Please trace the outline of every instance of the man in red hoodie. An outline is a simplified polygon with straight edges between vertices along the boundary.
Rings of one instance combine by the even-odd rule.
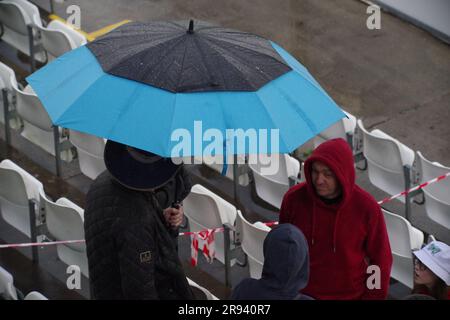
[[[296,225],[304,234],[308,240],[310,259],[310,276],[308,286],[301,292],[317,299],[385,299],[388,293],[392,256],[386,227],[380,207],[372,196],[355,184],[355,171],[352,151],[344,139],[334,139],[321,144],[306,161],[304,167],[306,182],[292,187],[284,197],[280,212],[280,223],[290,223]],[[368,269],[369,264],[379,267],[379,275],[376,270]],[[371,278],[379,276],[378,289],[376,280]]]

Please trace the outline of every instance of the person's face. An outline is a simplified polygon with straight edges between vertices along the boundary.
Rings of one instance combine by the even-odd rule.
[[[312,182],[317,194],[322,197],[328,199],[333,199],[337,197],[341,193],[341,189],[338,181],[334,173],[330,168],[320,161],[317,161],[312,164],[312,172],[311,174],[312,178]]]
[[[414,282],[417,284],[421,285],[430,286],[437,280],[437,276],[421,262],[416,257],[414,260]]]

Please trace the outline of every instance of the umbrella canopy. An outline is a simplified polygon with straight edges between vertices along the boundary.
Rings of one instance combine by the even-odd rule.
[[[287,72],[291,69],[273,48],[267,40],[252,34],[214,26],[204,22],[199,22],[195,24],[191,21],[188,30],[185,24],[174,22],[158,22],[147,24],[137,22],[128,24],[87,45],[90,50],[95,56],[105,72],[118,76],[137,81],[174,92],[239,91],[255,91],[270,81]]]
[[[183,156],[200,155],[209,143],[203,134],[210,128],[225,141],[228,129],[256,130],[279,130],[278,153],[288,153],[341,118],[346,116],[302,65],[278,45],[263,38],[247,33],[213,26],[205,23],[169,22],[128,23],[97,40],[63,55],[27,78],[29,83],[37,94],[54,124],[102,137],[168,157],[173,156],[172,152],[180,142],[173,135],[177,128],[189,133],[198,142],[183,150]]]

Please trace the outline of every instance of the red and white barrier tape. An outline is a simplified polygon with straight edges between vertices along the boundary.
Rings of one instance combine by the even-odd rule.
[[[43,242],[34,243],[30,243],[12,244],[4,244],[0,245],[0,249],[5,248],[12,248],[25,247],[42,246],[46,246],[62,244],[82,243],[86,242],[84,241],[86,240],[67,240],[63,241]]]
[[[431,184],[435,183],[444,179],[450,176],[450,172],[435,178],[431,180],[414,187],[410,189],[384,199],[378,202],[379,205],[383,204],[399,197],[404,196],[410,193],[423,188]]]
[[[196,267],[198,259],[198,254],[199,248],[202,252],[208,262],[212,263],[215,257],[215,238],[214,236],[217,229],[209,229],[207,230],[203,230],[197,233],[197,232],[192,233],[191,238],[191,265]]]
[[[203,230],[192,232],[185,232],[179,233],[179,236],[191,235],[198,234],[202,232],[210,230],[209,231],[219,232],[224,231],[224,228],[223,227],[219,227],[219,228]]]
[[[379,205],[386,203],[390,201],[399,197],[407,195],[407,194],[423,188],[429,185],[437,182],[447,178],[450,176],[450,172],[435,178],[431,180],[416,186],[410,189],[384,199],[378,202]],[[0,245],[0,249],[7,248],[29,247],[36,246],[46,246],[62,244],[80,243],[84,243],[86,240],[67,240],[65,241],[44,242],[32,243],[12,244],[8,244]],[[185,232],[179,233],[179,236],[192,235],[197,235],[197,236],[203,232],[207,232],[211,233],[224,231],[224,227],[219,227],[221,228],[210,229],[193,232]],[[270,226],[277,225],[279,221],[269,222],[263,224]]]

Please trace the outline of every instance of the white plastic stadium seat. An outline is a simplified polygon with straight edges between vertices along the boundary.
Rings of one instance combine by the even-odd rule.
[[[48,199],[42,191],[40,194],[42,206],[43,206],[45,211],[47,228],[52,239],[56,241],[73,240],[84,240],[84,210],[66,198],[61,198],[54,202]],[[63,244],[57,245],[57,252],[59,259],[68,265],[78,265],[83,275],[84,274],[87,278],[89,276],[88,269],[88,263],[86,253],[86,247],[85,243],[74,243],[72,244]]]
[[[391,277],[411,288],[413,287],[413,274],[414,270],[412,250],[420,249],[424,240],[424,235],[422,231],[411,226],[410,222],[401,216],[382,209],[384,216],[388,233],[391,248],[393,257],[393,264],[391,272]]]
[[[274,154],[270,156],[261,154],[262,155],[250,155],[249,160],[249,167],[252,171],[255,185],[255,189],[258,197],[275,207],[280,208],[283,197],[290,187],[290,177],[297,178],[300,170],[300,164],[298,160],[286,154]],[[270,169],[272,166],[275,170]]]
[[[69,137],[70,142],[75,146],[77,150],[79,163],[81,172],[88,177],[93,180],[101,173],[106,169],[103,156],[105,145],[105,139],[73,130],[70,130]]]
[[[251,278],[257,279],[261,278],[262,270],[264,262],[263,246],[264,240],[268,233],[270,232],[271,228],[260,222],[256,222],[252,224],[245,219],[239,209],[238,211],[236,221],[236,228],[241,247],[247,256],[248,260],[250,275]]]
[[[49,23],[47,27],[38,27],[41,33],[42,41],[43,46],[47,53],[48,59],[49,62],[53,60],[61,55],[65,53],[81,46],[87,43],[87,41],[84,35],[77,31],[67,24],[57,20],[54,20]]]
[[[210,292],[210,291],[203,287],[199,285],[195,282],[189,278],[187,278],[189,285],[192,287],[198,288],[200,290],[205,294],[207,300],[220,300],[215,296]]]
[[[29,200],[34,201],[34,209],[36,214],[37,224],[39,221],[39,192],[44,189],[42,183],[30,174],[11,161],[7,159],[0,162],[0,211],[3,219],[9,224],[29,237],[31,236],[30,225],[30,209]]]
[[[46,60],[45,54],[42,49],[38,50],[41,43],[40,35],[36,27],[42,27],[42,24],[38,7],[26,0],[6,0],[4,1],[0,1],[0,21],[3,31],[1,36],[1,40],[4,41],[19,51],[31,57],[30,48],[30,37],[28,27],[31,27],[32,33],[33,45],[35,48],[35,59],[43,64]]]
[[[9,67],[1,62],[0,63],[0,90],[5,90],[6,91],[9,113],[9,122],[10,128],[15,129],[19,129],[21,124],[20,120],[17,116],[13,115],[16,108],[15,100],[16,100],[15,92],[13,89],[13,85],[18,88],[18,85],[14,71]],[[1,113],[0,118],[0,122],[4,124],[4,111],[5,103],[3,100],[3,95],[0,91],[0,111]]]
[[[31,86],[27,86],[23,91],[17,87],[13,87],[17,97],[17,110],[18,116],[22,119],[24,126],[21,135],[26,139],[33,143],[52,155],[55,156],[55,141],[53,125],[51,120],[47,112],[34,92]],[[63,130],[58,127],[58,138],[60,149],[60,159],[68,162],[72,161],[74,156],[70,147],[68,139],[63,134]],[[56,159],[57,163],[58,166],[58,159]]]
[[[411,179],[411,170],[414,160],[414,151],[390,136],[380,130],[375,130],[368,132],[364,127],[361,120],[357,120],[357,124],[363,135],[363,152],[368,164],[368,173],[371,183],[380,189],[391,195],[399,193],[410,187],[406,182],[405,178]],[[405,203],[405,197],[398,198],[398,200]]]
[[[450,229],[450,177],[449,177],[436,183],[429,185],[422,189],[424,193],[426,214],[430,219],[448,229]],[[432,162],[428,160],[418,151],[417,154],[419,172],[421,179],[421,183],[423,183],[450,172],[450,167],[446,167],[437,162]]]
[[[236,218],[236,208],[231,204],[201,185],[197,184],[192,187],[191,192],[183,202],[185,216],[188,218],[190,231],[199,231],[209,229],[219,228],[227,223],[233,226]],[[215,258],[220,262],[225,264],[224,249],[224,239],[223,232],[217,232],[215,235]],[[235,259],[231,260],[231,265],[235,264]],[[232,243],[230,249],[234,248],[233,247]]]
[[[7,300],[16,300],[18,299],[17,294],[16,287],[15,289],[13,277],[8,271],[7,272],[4,268],[0,267],[0,298]]]
[[[343,110],[342,111],[348,116],[342,119],[337,122],[325,130],[315,137],[313,141],[314,144],[314,148],[316,148],[322,143],[328,140],[336,138],[341,138],[348,142],[351,141],[354,134],[357,120],[355,116]]]

